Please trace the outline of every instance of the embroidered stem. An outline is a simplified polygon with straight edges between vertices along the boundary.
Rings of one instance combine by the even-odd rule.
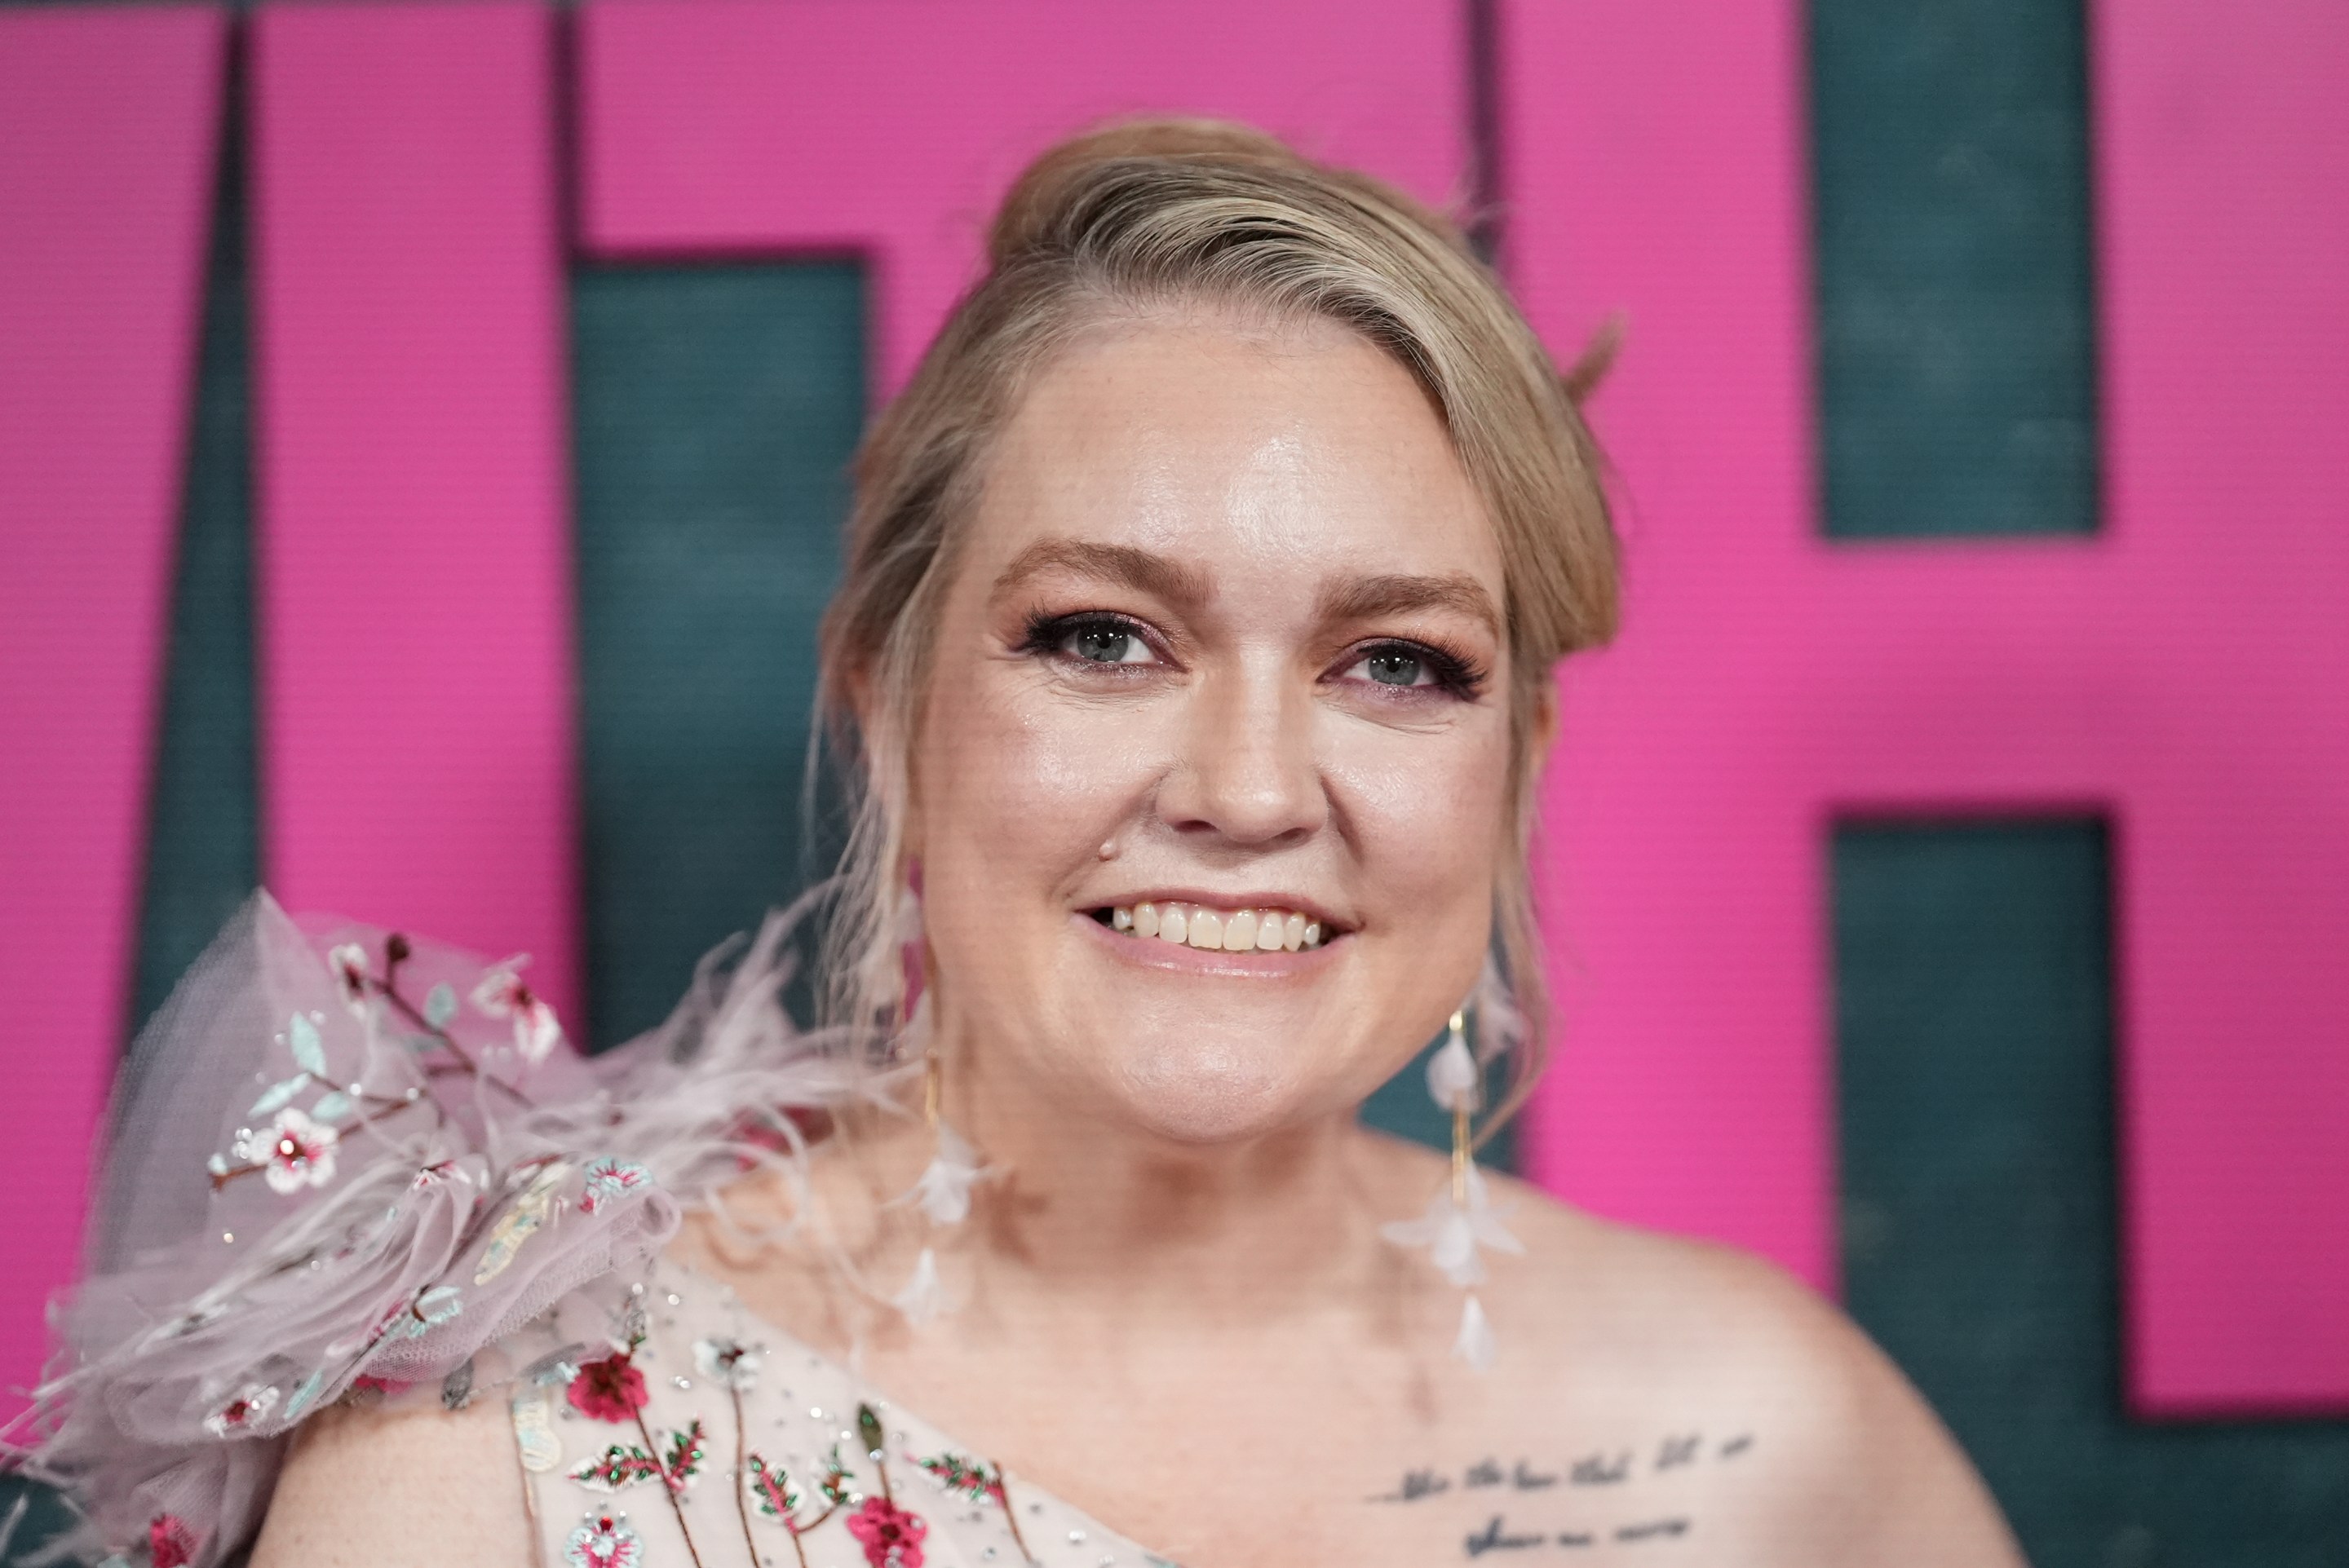
[[[369,975],[365,977],[366,983],[387,999],[412,1024],[433,1037],[440,1046],[455,1058],[461,1070],[480,1081],[487,1082],[503,1090],[526,1109],[535,1109],[534,1103],[523,1091],[495,1076],[482,1073],[478,1065],[456,1042],[444,1027],[431,1024],[396,987],[388,977],[381,979]]]
[[[423,1099],[381,1102],[379,1097],[368,1097],[383,1103],[383,1109],[369,1113],[345,1126],[333,1129],[339,1135],[370,1126],[408,1109],[429,1105],[438,1111],[437,1102]],[[233,1181],[268,1170],[273,1162],[264,1159],[214,1172],[209,1178],[212,1189],[216,1193]]]
[[[727,1375],[736,1435],[736,1458],[734,1470],[734,1489],[739,1516],[750,1562],[754,1566],[760,1562],[760,1554],[750,1529],[745,1476],[747,1463],[745,1425],[740,1389],[736,1384],[730,1367]],[[797,1548],[796,1535],[792,1542]]]
[[[995,1476],[996,1489],[1004,1510],[1007,1524],[1015,1544],[1024,1562],[1032,1564],[1037,1561],[1026,1546],[1018,1524],[1016,1514],[1008,1489],[1008,1476],[999,1463],[995,1465]]]
[[[683,1513],[678,1492],[681,1484],[671,1476],[646,1422],[640,1407],[634,1407],[631,1411],[647,1453],[653,1456],[655,1464],[659,1467],[665,1494],[695,1568],[704,1568]]]

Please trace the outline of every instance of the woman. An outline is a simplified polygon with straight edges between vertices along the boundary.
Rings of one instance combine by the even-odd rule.
[[[1552,665],[1611,630],[1615,555],[1588,436],[1532,334],[1450,227],[1391,190],[1232,127],[1166,122],[1080,138],[1028,171],[994,225],[988,274],[962,304],[863,454],[847,577],[826,624],[826,698],[855,746],[864,791],[844,877],[824,907],[826,1028],[797,1035],[775,1002],[801,922],[776,923],[651,1038],[592,1066],[549,1054],[557,1026],[512,965],[478,976],[399,936],[347,933],[321,964],[265,905],[210,969],[259,979],[268,1005],[181,998],[154,1038],[270,1042],[257,1078],[237,1080],[196,1242],[156,1253],[157,1221],[110,1220],[74,1325],[82,1367],[57,1388],[50,1468],[89,1483],[101,1524],[160,1565],[233,1549],[265,1507],[256,1568],[297,1564],[1335,1563],[1416,1565],[1483,1557],[1747,1563],[2012,1563],[2016,1553],[1967,1464],[1899,1375],[1831,1308],[1753,1259],[1599,1221],[1475,1167],[1472,1148],[1530,1083],[1545,1011],[1525,870],[1534,784],[1556,724]],[[1451,1161],[1359,1127],[1363,1098],[1440,1036],[1429,1086],[1457,1130]]]

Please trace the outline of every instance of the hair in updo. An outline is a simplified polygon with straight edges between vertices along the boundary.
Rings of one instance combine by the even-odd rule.
[[[920,728],[934,632],[990,447],[1040,365],[1102,321],[1159,310],[1227,308],[1261,321],[1330,318],[1364,335],[1409,369],[1433,401],[1499,536],[1512,670],[1511,852],[1494,900],[1500,966],[1523,1017],[1512,1107],[1537,1071],[1547,1006],[1526,865],[1540,758],[1533,742],[1557,660],[1610,637],[1617,615],[1617,551],[1592,440],[1575,406],[1597,364],[1563,377],[1495,277],[1451,222],[1381,181],[1308,160],[1272,137],[1232,123],[1173,119],[1122,124],[1067,139],[1035,160],[1006,196],[988,232],[987,273],[960,301],[904,391],[879,418],[857,458],[843,579],[823,622],[822,709],[862,777],[833,923],[829,1002],[837,1022],[884,1026],[897,1015],[905,985],[897,951],[911,746]]]

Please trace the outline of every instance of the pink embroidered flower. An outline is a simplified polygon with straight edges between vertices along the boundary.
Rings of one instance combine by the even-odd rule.
[[[644,1555],[640,1539],[631,1527],[615,1515],[599,1513],[574,1528],[566,1542],[564,1556],[572,1568],[640,1568]]]
[[[917,1516],[879,1497],[868,1497],[861,1509],[847,1517],[845,1526],[861,1545],[870,1568],[922,1568],[924,1557],[920,1543],[926,1532],[926,1524]]]
[[[647,1401],[648,1395],[643,1373],[633,1366],[631,1355],[624,1352],[583,1364],[568,1386],[567,1397],[572,1406],[594,1419],[616,1423],[628,1422]]]
[[[543,1060],[564,1037],[553,1008],[535,995],[521,978],[518,971],[530,961],[528,954],[516,954],[490,968],[471,994],[475,1006],[487,1016],[512,1019],[516,1049],[533,1066]]]
[[[653,1185],[653,1177],[647,1168],[636,1162],[613,1157],[605,1157],[592,1163],[586,1170],[585,1186],[579,1205],[582,1213],[593,1213],[615,1198]]]
[[[360,944],[351,943],[334,946],[326,955],[328,966],[336,980],[347,1006],[363,1018],[367,1016],[369,988],[369,968],[367,952]]]
[[[149,1527],[148,1537],[151,1568],[185,1568],[193,1562],[197,1547],[196,1538],[187,1525],[174,1514],[163,1513],[154,1517]]]
[[[263,1129],[244,1130],[233,1147],[233,1156],[245,1163],[261,1165],[268,1186],[279,1194],[293,1195],[306,1186],[323,1186],[333,1178],[336,1167],[336,1148],[339,1136],[335,1127],[316,1121],[299,1109],[290,1107],[279,1111],[273,1122]]]
[[[274,1408],[280,1395],[277,1387],[250,1385],[227,1404],[206,1418],[204,1425],[216,1438],[243,1434]]]

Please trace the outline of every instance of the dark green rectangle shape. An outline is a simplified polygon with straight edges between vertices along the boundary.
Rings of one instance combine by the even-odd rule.
[[[836,582],[850,461],[865,411],[864,284],[854,263],[780,263],[575,269],[572,297],[590,1021],[594,1039],[607,1046],[656,1024],[683,992],[698,957],[830,869],[802,840],[802,790],[820,615]]]
[[[1833,869],[1844,1267],[1849,1309],[1915,1379],[1980,1465],[2040,1568],[2309,1568],[2349,1563],[2349,1422],[2144,1424],[2125,1417],[2121,1390],[2108,840],[2101,821],[2050,820],[1844,826],[1834,838]]]
[[[1814,0],[1809,25],[1825,532],[1841,538],[2087,533],[2096,527],[2095,367],[2085,47],[2081,0]]]

